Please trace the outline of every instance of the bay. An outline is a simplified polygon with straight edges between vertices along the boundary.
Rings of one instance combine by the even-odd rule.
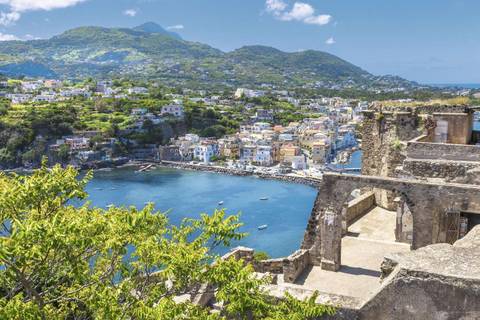
[[[190,171],[162,168],[146,172],[139,173],[130,168],[121,168],[110,171],[96,171],[86,188],[92,205],[106,208],[110,203],[119,206],[134,206],[141,209],[148,202],[154,202],[157,210],[168,213],[172,224],[179,224],[183,218],[197,218],[200,213],[213,213],[216,208],[226,208],[229,214],[241,213],[241,220],[244,224],[240,231],[250,234],[236,244],[267,252],[272,258],[284,257],[299,249],[317,192],[315,188],[304,185],[272,180],[265,180],[253,177],[241,177],[205,172]],[[261,231],[256,228],[261,225],[268,225],[267,229]],[[221,248],[223,254],[229,248]],[[266,196],[268,200],[259,200]],[[223,205],[217,204],[223,200]]]

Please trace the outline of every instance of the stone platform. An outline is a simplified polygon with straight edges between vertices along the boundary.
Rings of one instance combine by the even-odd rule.
[[[295,284],[311,290],[318,290],[322,292],[358,298],[366,301],[380,286],[380,267],[385,255],[390,254],[410,251],[410,245],[395,242],[395,228],[396,212],[376,207],[356,221],[349,227],[347,236],[342,238],[341,269],[337,272],[326,271],[317,266],[309,267],[296,280]]]

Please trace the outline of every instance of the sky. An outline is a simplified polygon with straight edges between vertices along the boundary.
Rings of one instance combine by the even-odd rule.
[[[256,44],[271,46],[290,52],[311,49],[325,51],[336,55],[376,75],[392,74],[423,83],[480,83],[480,0],[474,0],[0,0],[0,40],[48,38],[69,29],[80,26],[132,27],[148,21],[152,21],[180,34],[185,40],[202,42],[225,51],[230,51],[243,46]]]

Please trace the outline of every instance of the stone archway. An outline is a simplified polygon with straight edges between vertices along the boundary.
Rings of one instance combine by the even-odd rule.
[[[411,245],[413,250],[434,243],[447,241],[447,232],[445,218],[446,207],[457,210],[464,210],[469,207],[476,206],[480,207],[480,187],[476,186],[439,183],[439,184],[415,180],[405,180],[393,178],[386,178],[367,176],[358,176],[328,173],[324,175],[314,207],[312,214],[309,220],[302,245],[302,249],[310,250],[311,263],[316,266],[321,265],[323,269],[337,271],[341,266],[342,212],[343,204],[347,201],[350,194],[354,189],[369,188],[378,188],[392,192],[400,196],[401,201],[408,205],[412,220]]]

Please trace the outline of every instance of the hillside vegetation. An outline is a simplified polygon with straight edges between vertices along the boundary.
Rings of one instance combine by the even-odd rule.
[[[0,47],[0,72],[13,77],[18,75],[69,78],[83,78],[87,77],[106,78],[117,76],[126,76],[137,78],[162,80],[167,84],[211,85],[236,86],[242,85],[257,86],[264,84],[286,87],[314,85],[319,82],[332,83],[342,82],[353,86],[372,85],[388,85],[393,81],[383,81],[358,67],[331,54],[312,50],[292,53],[283,52],[274,48],[262,46],[248,46],[226,53],[205,44],[183,40],[179,35],[168,31],[153,23],[147,23],[132,29],[125,28],[81,27],[67,31],[62,34],[46,40],[18,41],[4,41]],[[407,85],[412,85],[408,81],[395,79]]]

